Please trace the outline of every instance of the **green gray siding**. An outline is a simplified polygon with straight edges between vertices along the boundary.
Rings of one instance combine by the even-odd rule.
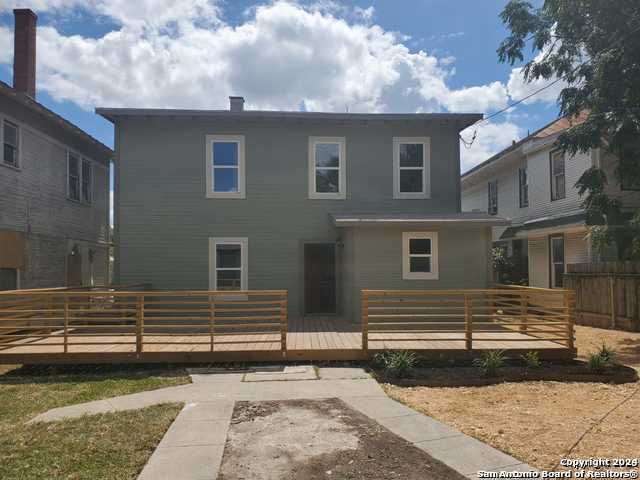
[[[363,285],[365,275],[371,272],[375,287],[423,287],[419,282],[404,283],[393,276],[402,265],[397,249],[402,247],[400,239],[395,247],[388,237],[383,251],[374,256],[375,237],[389,234],[370,229],[354,232],[336,228],[328,215],[344,213],[454,213],[459,211],[459,170],[458,127],[450,121],[390,121],[270,120],[260,121],[191,119],[159,117],[151,119],[133,118],[116,121],[116,142],[118,165],[116,201],[117,282],[125,284],[144,282],[163,289],[207,289],[209,276],[208,241],[209,237],[248,237],[248,289],[288,289],[291,315],[303,310],[303,242],[343,240],[344,247],[338,249],[338,306],[345,313],[353,302],[345,293]],[[246,199],[207,199],[205,193],[205,135],[244,134],[246,150]],[[310,136],[346,136],[347,200],[309,200],[308,195],[308,140]],[[393,200],[393,136],[427,136],[431,138],[431,200]],[[487,251],[484,235],[480,241],[464,231],[462,245],[479,253],[471,268],[480,268],[477,273],[469,274],[469,266],[454,262],[450,252],[451,262],[441,263],[442,286],[485,285]],[[353,237],[364,242],[361,249],[351,243]]]

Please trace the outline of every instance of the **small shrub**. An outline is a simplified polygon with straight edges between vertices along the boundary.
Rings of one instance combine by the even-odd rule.
[[[405,350],[401,350],[397,351],[386,351],[375,356],[374,359],[375,364],[381,367],[386,375],[399,378],[409,376],[414,370],[417,360],[416,355],[412,352]]]
[[[615,363],[616,353],[614,349],[610,347],[603,343],[598,353],[605,362],[607,366],[611,366]]]
[[[498,369],[504,365],[504,350],[490,350],[483,352],[481,358],[474,359],[473,363],[481,372],[484,376],[495,376]]]
[[[615,363],[616,353],[614,349],[610,347],[603,343],[599,351],[591,353],[588,358],[587,367],[591,372],[596,373],[601,373],[607,367],[613,366]]]
[[[605,369],[606,363],[602,356],[601,357],[600,352],[590,353],[587,364],[587,367],[590,372],[596,373],[600,373]]]
[[[536,369],[540,367],[541,363],[538,352],[534,351],[529,351],[521,356],[522,359],[525,364],[526,368]]]

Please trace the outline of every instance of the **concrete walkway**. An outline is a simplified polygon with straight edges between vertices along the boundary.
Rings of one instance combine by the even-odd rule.
[[[30,422],[44,422],[85,415],[143,408],[152,405],[170,402],[183,402],[185,406],[167,432],[140,475],[139,480],[195,480],[216,479],[220,465],[235,401],[254,401],[338,398],[440,461],[469,478],[477,478],[477,471],[525,471],[533,468],[432,418],[419,413],[387,397],[378,384],[361,368],[280,367],[276,366],[249,372],[231,372],[219,370],[191,370],[192,384],[144,392],[50,410],[34,418]]]

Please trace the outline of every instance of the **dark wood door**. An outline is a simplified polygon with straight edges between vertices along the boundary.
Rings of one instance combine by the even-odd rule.
[[[335,313],[336,309],[335,252],[335,244],[306,244],[304,248],[305,288],[305,313]]]

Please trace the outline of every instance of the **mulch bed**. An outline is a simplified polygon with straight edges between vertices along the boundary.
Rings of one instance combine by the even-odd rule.
[[[468,366],[441,366],[416,368],[411,377],[402,379],[386,377],[383,372],[377,372],[377,378],[383,382],[403,386],[457,387],[462,386],[481,386],[509,382],[549,381],[566,382],[587,382],[620,384],[638,382],[638,371],[623,364],[605,368],[601,373],[593,373],[588,370],[585,362],[577,361],[560,363],[544,363],[538,368],[526,368],[521,365],[506,365],[500,368],[497,375],[489,377],[481,374],[476,367]]]

